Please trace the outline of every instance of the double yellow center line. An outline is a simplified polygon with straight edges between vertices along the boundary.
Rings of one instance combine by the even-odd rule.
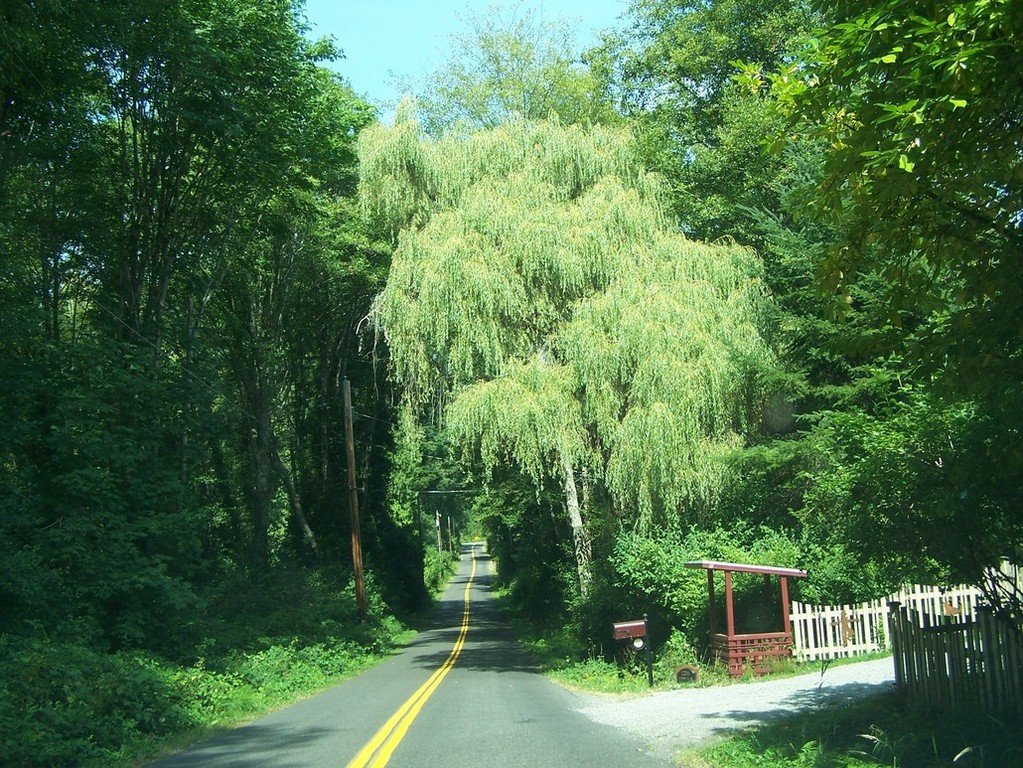
[[[348,764],[347,768],[381,768],[387,764],[392,754],[427,701],[456,662],[462,650],[469,627],[470,603],[470,589],[475,577],[477,564],[474,545],[471,550],[472,564],[470,576],[464,591],[464,606],[460,631],[452,650],[445,662],[420,688],[416,690],[386,722]]]

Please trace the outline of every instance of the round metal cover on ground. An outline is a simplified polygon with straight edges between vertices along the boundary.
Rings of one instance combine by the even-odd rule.
[[[696,682],[699,678],[699,668],[694,665],[682,665],[676,669],[675,674],[676,681],[679,683]]]

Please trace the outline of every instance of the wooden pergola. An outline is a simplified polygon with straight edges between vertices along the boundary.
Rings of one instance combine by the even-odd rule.
[[[770,660],[791,656],[792,636],[788,587],[788,579],[806,577],[806,571],[791,568],[711,561],[691,561],[684,563],[686,567],[703,569],[707,571],[708,586],[710,647],[715,658],[727,664],[730,676],[739,676],[749,666],[755,674],[766,674],[771,671]],[[772,575],[780,578],[782,618],[783,631],[751,634],[736,633],[732,580],[732,574],[736,572],[764,575],[766,583]],[[714,571],[724,571],[726,633],[718,633],[715,611]]]

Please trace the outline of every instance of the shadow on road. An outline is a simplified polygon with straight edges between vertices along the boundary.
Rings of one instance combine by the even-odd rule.
[[[148,768],[207,768],[212,765],[221,768],[252,768],[263,765],[278,768],[307,768],[308,762],[294,760],[295,748],[329,736],[331,731],[321,728],[298,728],[274,724],[255,723],[228,731],[182,753],[148,764]],[[254,762],[254,755],[259,755],[258,762]]]
[[[865,683],[853,682],[836,685],[824,685],[818,688],[801,690],[785,696],[784,704],[772,708],[723,710],[701,713],[700,717],[711,719],[725,719],[733,721],[733,725],[712,728],[715,733],[724,734],[751,727],[776,725],[810,712],[830,707],[834,707],[893,691],[893,684],[890,680],[882,683]]]

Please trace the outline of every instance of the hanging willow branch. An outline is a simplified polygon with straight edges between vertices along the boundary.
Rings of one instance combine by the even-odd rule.
[[[387,336],[394,371],[409,404],[424,404],[439,391],[450,394],[450,426],[491,465],[510,460],[537,478],[560,474],[562,464],[604,458],[597,470],[613,500],[642,526],[672,522],[687,505],[712,499],[723,482],[723,457],[741,442],[737,434],[756,370],[770,359],[761,335],[763,292],[758,261],[750,251],[731,244],[697,244],[667,230],[659,179],[643,171],[632,138],[626,131],[517,120],[467,137],[428,141],[419,134],[412,112],[405,110],[390,128],[378,126],[361,137],[363,203],[372,222],[383,231],[399,233],[390,276],[374,307],[374,317]]]

